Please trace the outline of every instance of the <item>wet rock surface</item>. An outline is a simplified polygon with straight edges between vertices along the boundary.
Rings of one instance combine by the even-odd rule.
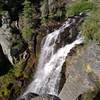
[[[40,96],[36,94],[32,93],[29,93],[29,95],[28,93],[24,99],[19,99],[22,100],[61,100],[59,98],[53,95],[45,94],[47,95],[40,95]]]

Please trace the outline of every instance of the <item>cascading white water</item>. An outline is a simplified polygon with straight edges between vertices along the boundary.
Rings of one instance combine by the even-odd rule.
[[[62,66],[65,61],[65,59],[72,48],[74,48],[77,44],[81,44],[83,41],[83,39],[82,38],[78,38],[72,43],[68,44],[63,47],[59,49],[55,52],[55,48],[56,42],[58,38],[59,34],[61,34],[64,30],[64,29],[68,27],[74,22],[75,22],[73,19],[72,23],[70,20],[68,20],[57,30],[56,30],[53,32],[47,35],[46,38],[45,42],[42,48],[41,49],[41,53],[37,69],[37,71],[32,82],[31,83],[28,87],[24,94],[23,95],[23,96],[26,95],[26,94],[31,92],[39,94],[49,94],[58,95],[59,85],[58,85],[59,83],[61,74]]]

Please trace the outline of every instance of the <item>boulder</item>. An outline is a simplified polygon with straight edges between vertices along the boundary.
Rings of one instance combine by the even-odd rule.
[[[81,97],[79,96],[84,94],[87,95],[88,95],[88,91],[91,95],[92,93],[91,99],[87,99],[89,100],[93,100],[93,98],[98,91],[100,91],[99,88],[100,90],[100,50],[99,45],[98,47],[95,43],[91,43],[91,41],[85,48],[78,51],[77,53],[78,54],[71,57],[70,55],[70,60],[68,57],[66,60],[66,69],[65,71],[66,81],[59,95],[59,96],[61,99],[62,100],[77,100],[77,97]],[[88,100],[86,99],[81,99],[84,100]],[[89,95],[88,97],[90,97]]]
[[[38,94],[32,93],[28,93],[28,94],[17,100],[32,100],[30,99],[34,98],[38,96]]]
[[[29,93],[25,96],[26,97],[19,100],[60,100],[57,96],[51,95],[50,94],[38,95],[33,93]]]

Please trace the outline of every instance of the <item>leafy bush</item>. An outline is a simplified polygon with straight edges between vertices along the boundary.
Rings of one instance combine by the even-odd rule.
[[[85,36],[86,40],[91,40],[89,39],[96,41],[99,45],[100,43],[100,10],[98,9],[96,10],[95,10],[91,12],[89,18],[88,16],[82,25],[81,28],[80,28],[83,36]]]
[[[27,41],[31,39],[33,30],[28,26],[27,26],[23,28],[22,33],[23,38]]]
[[[98,43],[100,43],[100,7],[98,3],[97,2],[97,1],[90,0],[92,1],[88,0],[80,0],[73,2],[73,3],[66,7],[66,16],[69,17],[67,16],[72,16],[81,12],[85,12],[89,14],[85,19],[85,20],[82,25],[81,27],[80,25],[80,30],[82,34],[85,38],[87,40],[93,40],[97,42]]]
[[[95,9],[95,4],[94,6],[93,2],[91,2],[88,0],[77,0],[79,1],[75,1],[75,3],[73,3],[70,5],[66,7],[66,15],[67,17],[70,16],[77,14],[81,12],[88,11]]]
[[[2,76],[0,76],[0,97],[1,95],[3,100],[7,100],[7,99],[10,94],[11,90],[9,89],[8,88],[9,84],[14,84],[14,88],[16,89],[15,92],[17,92],[16,95],[18,95],[18,93],[17,91],[20,91],[21,88],[20,87],[17,83],[16,85],[17,81],[16,78],[21,76],[22,74],[23,76],[23,68],[24,64],[25,64],[23,60],[21,60],[21,61],[14,65],[15,66],[11,69],[10,69],[8,73]]]

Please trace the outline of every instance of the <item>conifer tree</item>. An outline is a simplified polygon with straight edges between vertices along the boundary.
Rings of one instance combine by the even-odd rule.
[[[40,11],[41,9],[41,14],[42,22],[44,23],[48,18],[49,11],[48,4],[48,0],[41,0],[41,6]]]
[[[22,35],[25,40],[28,41],[31,39],[32,35],[32,9],[31,2],[29,0],[25,0],[23,4],[24,5],[23,12],[23,17],[24,23],[22,31]]]

